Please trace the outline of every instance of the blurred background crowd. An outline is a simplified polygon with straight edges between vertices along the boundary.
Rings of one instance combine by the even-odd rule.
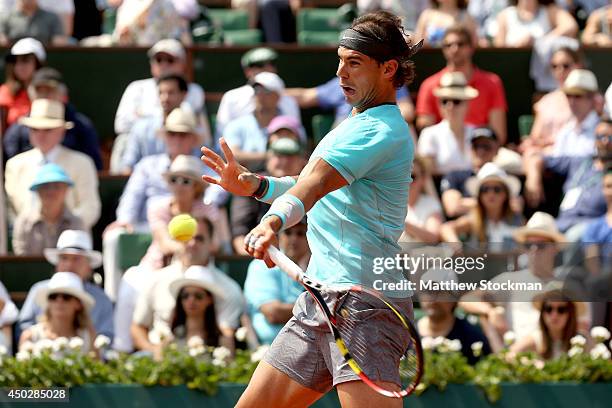
[[[278,70],[279,46],[254,46],[240,57],[244,85],[224,91],[216,112],[208,111],[203,87],[191,80],[189,47],[197,44],[220,46],[284,43],[327,46],[337,41],[339,32],[359,13],[382,9],[395,12],[413,43],[421,39],[445,60],[443,70],[428,73],[417,89],[397,89],[398,106],[411,129],[415,157],[408,203],[404,231],[399,241],[411,254],[440,250],[453,254],[478,253],[497,254],[498,263],[487,273],[494,281],[541,282],[546,290],[534,297],[508,292],[503,299],[481,291],[457,294],[443,300],[436,293],[418,293],[416,315],[421,336],[460,340],[469,362],[477,359],[470,345],[480,343],[485,354],[504,349],[504,338],[515,336],[512,352],[532,350],[549,359],[570,351],[572,337],[583,335],[588,345],[592,327],[612,328],[612,301],[590,297],[594,288],[609,287],[612,264],[612,87],[592,71],[583,49],[612,45],[612,6],[607,0],[375,0],[344,4],[325,0],[242,0],[230,1],[162,0],[4,0],[0,2],[0,45],[6,48],[4,81],[0,88],[3,188],[0,206],[0,261],[0,265],[30,263],[22,278],[53,266],[53,274],[24,290],[0,281],[0,343],[16,351],[40,340],[79,336],[90,350],[98,333],[111,338],[114,350],[159,355],[167,342],[185,344],[195,335],[211,346],[250,347],[270,343],[291,314],[302,288],[279,271],[244,257],[243,240],[269,206],[249,197],[232,197],[217,186],[204,183],[201,174],[214,175],[199,159],[201,145],[217,150],[222,136],[239,162],[255,173],[277,177],[299,174],[319,139],[302,120],[304,110],[316,107],[328,112],[331,128],[351,114],[336,76],[315,87],[287,87]],[[112,147],[102,143],[94,123],[71,102],[65,74],[48,64],[47,51],[62,52],[77,47],[127,47],[146,47],[150,71],[148,79],[131,78],[116,108]],[[519,138],[509,133],[507,89],[498,74],[479,68],[472,59],[477,50],[490,47],[531,49],[530,70],[515,74],[533,78],[536,92],[528,103],[533,114],[521,118]],[[281,233],[279,248],[305,269],[310,255],[306,238],[307,220]],[[173,215],[189,213],[199,222],[195,236],[188,242],[173,241],[166,228]],[[556,284],[568,276],[567,266],[583,270],[583,297],[570,296]],[[98,184],[109,177],[124,182],[118,203],[105,203]],[[463,280],[452,270],[423,270],[423,279],[442,282]],[[99,226],[102,210],[108,205],[117,207],[112,221]],[[308,28],[320,13],[325,29]]]

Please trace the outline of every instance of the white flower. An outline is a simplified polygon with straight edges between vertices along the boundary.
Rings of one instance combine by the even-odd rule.
[[[595,341],[599,342],[603,342],[610,339],[610,333],[605,327],[599,326],[597,326],[592,328],[590,332],[591,336]]]
[[[54,352],[58,352],[63,350],[67,348],[69,344],[69,342],[68,338],[64,337],[59,337],[53,341],[53,350]]]
[[[231,351],[227,348],[222,346],[214,349],[213,354],[213,359],[224,360],[230,357],[231,355]]]
[[[19,351],[16,355],[16,359],[19,361],[24,361],[30,359],[31,355],[30,356],[30,352],[23,350],[21,351]]]
[[[173,335],[171,330],[168,326],[164,325],[158,328],[158,330],[161,342],[163,342],[167,340],[172,340],[174,336]]]
[[[120,355],[119,354],[116,350],[109,350],[104,353],[104,358],[108,361],[115,360],[119,359]]]
[[[198,348],[204,346],[204,342],[202,338],[199,336],[193,336],[188,339],[187,344],[188,348],[191,349]]]
[[[134,366],[133,362],[129,361],[127,363],[126,361],[125,368],[126,370],[131,372],[132,371],[134,370]]]
[[[252,353],[251,358],[251,362],[258,362],[263,359],[269,348],[269,346],[267,345],[264,345],[260,346]]]
[[[507,346],[509,346],[513,344],[516,339],[516,336],[514,332],[512,331],[507,331],[503,336],[504,344]]]
[[[462,347],[461,341],[457,339],[453,339],[455,340],[448,340],[447,345],[447,346],[451,352],[452,351],[456,352],[461,351]]]
[[[483,343],[482,341],[478,341],[471,344],[471,348],[474,356],[477,357],[478,357],[481,355],[483,347]]]
[[[21,345],[20,350],[28,353],[32,352],[34,348],[34,343],[30,341],[26,341]]]
[[[243,342],[247,339],[246,338],[248,330],[246,327],[241,327],[236,330],[235,335],[236,340],[238,340],[239,342]]]
[[[479,324],[479,320],[478,316],[470,314],[467,317],[467,321],[471,324],[475,326],[476,326]]]
[[[568,352],[568,355],[570,358],[583,353],[583,348],[580,346],[572,346]]]
[[[69,359],[64,359],[63,362],[68,366],[72,366],[74,365],[74,361],[73,360],[68,358]]]
[[[524,366],[528,366],[532,365],[532,361],[529,357],[525,356],[521,356],[519,360],[520,364]]]
[[[611,355],[610,351],[607,348],[604,344],[600,343],[599,343],[591,350],[590,355],[593,359],[606,359],[604,360],[610,359]]]
[[[214,366],[223,367],[227,366],[226,360],[222,359],[216,359],[216,358],[212,360],[212,363]]]
[[[97,349],[102,349],[108,347],[111,343],[111,339],[108,337],[104,335],[100,334],[96,338],[94,342],[94,347]]]
[[[206,350],[203,345],[199,345],[201,346],[191,347],[189,350],[189,355],[192,357],[196,357],[205,353]]]
[[[581,335],[576,335],[570,339],[570,344],[573,346],[584,347],[586,344],[586,338]]]
[[[35,357],[39,357],[41,355],[43,351],[52,350],[54,345],[54,341],[49,339],[42,339],[40,340],[34,344],[33,352],[32,353]]]
[[[0,356],[2,356],[7,355],[8,351],[6,347],[4,345],[0,345]]]
[[[71,337],[69,341],[69,348],[73,350],[78,350],[82,348],[84,344],[84,340],[79,337]]]
[[[533,364],[536,369],[541,370],[543,369],[545,365],[544,361],[537,359],[532,362],[535,364]]]
[[[612,348],[612,339],[609,343],[609,346],[611,350]]]
[[[430,350],[434,348],[434,340],[432,337],[428,336],[421,338],[421,342],[423,350]]]
[[[436,349],[444,345],[446,340],[444,337],[440,336],[433,338],[433,348]]]

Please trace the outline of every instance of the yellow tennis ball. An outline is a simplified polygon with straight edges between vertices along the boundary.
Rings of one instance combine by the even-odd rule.
[[[172,218],[172,219],[168,225],[168,229],[170,236],[174,239],[182,242],[186,242],[190,240],[195,234],[197,229],[197,221],[192,217],[188,214],[180,214]]]

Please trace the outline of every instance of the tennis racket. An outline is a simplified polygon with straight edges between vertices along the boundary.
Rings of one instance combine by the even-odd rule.
[[[305,275],[301,268],[275,247],[271,245],[267,251],[270,258],[276,265],[293,279],[303,285],[309,294],[313,297],[326,319],[328,325],[335,339],[336,344],[346,362],[362,381],[379,393],[389,397],[402,398],[412,393],[419,383],[423,373],[423,353],[419,335],[409,319],[390,301],[376,291],[359,285],[345,286],[341,287],[328,285],[318,282]],[[388,388],[375,383],[367,374],[367,361],[372,355],[368,356],[367,335],[372,334],[363,330],[363,324],[359,325],[360,330],[356,332],[356,327],[360,322],[362,310],[354,307],[351,302],[337,302],[331,311],[321,294],[322,290],[338,290],[352,292],[359,296],[360,303],[365,302],[373,308],[382,310],[381,315],[374,318],[393,319],[402,326],[409,338],[409,342],[404,346],[398,345],[401,349],[402,356],[398,362],[401,385],[400,390]]]

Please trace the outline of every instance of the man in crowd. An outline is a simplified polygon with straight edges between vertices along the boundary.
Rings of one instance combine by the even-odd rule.
[[[98,189],[98,181],[97,174],[93,161],[87,156],[82,153],[69,149],[61,145],[66,130],[72,128],[74,124],[65,120],[64,105],[59,102],[47,99],[37,99],[32,104],[30,115],[20,119],[20,123],[29,128],[30,142],[34,148],[15,156],[7,161],[5,176],[5,187],[9,201],[15,215],[28,210],[38,202],[37,198],[29,188],[38,170],[42,165],[50,162],[57,164],[63,168],[75,185],[68,194],[67,203],[69,209],[82,220],[86,229],[91,228],[97,221],[100,215],[101,205]]]
[[[446,29],[442,44],[442,50],[446,63],[446,67],[428,78],[422,83],[417,98],[416,112],[417,116],[417,130],[436,124],[441,120],[441,116],[436,98],[432,92],[439,86],[440,79],[444,73],[458,71],[462,72],[468,81],[468,85],[478,90],[479,94],[470,104],[466,119],[466,123],[476,126],[489,126],[496,133],[500,145],[504,145],[507,139],[506,120],[507,103],[501,79],[496,74],[479,69],[473,64],[472,59],[475,49],[469,30],[459,24]]]
[[[164,153],[166,150],[166,146],[162,137],[160,137],[160,132],[164,131],[164,123],[168,124],[169,115],[175,111],[179,112],[174,116],[179,115],[185,116],[180,120],[192,124],[184,128],[196,134],[196,120],[194,114],[188,109],[183,110],[181,107],[187,93],[188,85],[184,78],[178,75],[170,74],[160,77],[158,82],[159,100],[162,107],[163,116],[157,116],[145,117],[136,121],[129,133],[125,152],[122,158],[122,171],[129,174],[137,163],[144,157],[152,155]],[[178,118],[174,117],[170,122]]]
[[[161,345],[151,343],[148,332],[168,333],[176,300],[170,293],[169,288],[172,282],[181,278],[188,268],[200,267],[223,291],[226,295],[215,304],[219,327],[223,335],[232,338],[234,332],[239,326],[239,321],[244,309],[244,301],[240,287],[236,282],[215,267],[214,262],[211,257],[212,239],[214,233],[212,224],[207,218],[198,220],[198,226],[195,236],[189,241],[183,244],[180,252],[176,253],[174,262],[166,268],[153,272],[153,277],[147,275],[141,283],[148,283],[139,295],[133,317],[131,332],[134,345],[137,349],[153,352],[155,356],[159,354]]]
[[[56,14],[41,9],[38,4],[38,0],[17,0],[12,10],[7,14],[0,17],[0,45],[5,46],[21,38],[28,37],[33,37],[45,44],[64,45],[68,42],[68,38],[65,34],[61,21]]]
[[[111,161],[111,171],[116,172],[120,171],[121,160],[127,141],[127,135],[135,123],[139,118],[155,116],[163,117],[162,108],[160,103],[157,80],[163,76],[170,74],[185,76],[186,72],[186,51],[180,42],[174,39],[165,39],[156,43],[149,51],[151,78],[133,81],[125,90],[118,107],[115,118],[115,131],[117,135],[113,149]],[[193,83],[189,83],[187,93],[182,107],[191,110],[201,122],[203,139],[210,142],[210,131],[204,103],[205,95],[200,85]]]
[[[264,72],[277,73],[276,62],[278,56],[276,52],[271,49],[262,47],[253,49],[244,54],[241,60],[241,65],[245,76],[247,80],[247,84],[237,88],[227,91],[223,96],[218,109],[216,117],[215,131],[216,139],[225,135],[224,131],[227,124],[239,117],[253,112],[255,108],[255,94],[254,89],[251,85],[254,78],[259,73]],[[301,123],[300,111],[297,103],[294,99],[283,92],[280,97],[278,104],[280,114],[292,116]]]
[[[298,174],[302,170],[306,163],[303,147],[293,138],[282,138],[276,139],[274,134],[272,134],[266,162],[266,170],[263,174],[278,178]],[[237,254],[246,255],[244,248],[244,238],[251,229],[258,224],[262,217],[269,208],[269,204],[248,197],[234,196],[231,203],[230,212],[231,228],[233,236],[232,242],[234,249]]]
[[[458,296],[454,291],[419,291],[418,297],[420,306],[426,315],[417,321],[418,333],[423,337],[444,337],[450,340],[460,340],[462,347],[461,351],[470,364],[475,364],[480,356],[475,356],[471,346],[478,341],[482,343],[481,355],[486,355],[492,353],[487,340],[479,329],[471,324],[465,319],[457,317],[454,312],[457,306]],[[429,281],[443,284],[458,283],[457,275],[454,271],[442,269],[432,269],[423,274],[420,279],[423,283]]]
[[[552,156],[561,157],[580,157],[592,155],[595,151],[595,129],[600,120],[595,109],[596,99],[599,95],[597,79],[591,71],[583,69],[574,69],[568,76],[563,85],[562,89],[566,96],[573,117],[555,136],[555,142],[552,148]]]
[[[85,291],[95,299],[95,304],[90,314],[96,333],[105,335],[112,339],[114,334],[113,323],[113,309],[111,301],[98,286],[90,282],[93,269],[98,268],[102,263],[102,254],[92,249],[93,247],[90,235],[84,231],[72,230],[67,230],[60,235],[56,248],[47,248],[43,253],[48,262],[55,265],[55,272],[73,272],[80,276],[83,281]],[[32,285],[19,315],[19,328],[21,332],[35,324],[42,311],[35,301],[39,291],[47,287],[49,280],[44,280]]]
[[[63,103],[65,108],[65,120],[74,124],[72,128],[67,130],[62,143],[65,147],[78,151],[87,155],[93,160],[97,170],[102,170],[102,163],[98,135],[90,119],[83,114],[77,111],[75,107],[67,101],[68,97],[68,89],[61,74],[53,68],[43,67],[36,72],[28,89],[29,96],[32,101],[42,98],[48,99]],[[29,131],[26,126],[16,123],[9,128],[3,138],[5,160],[32,148],[29,138]]]
[[[293,315],[292,311],[295,302],[304,289],[302,285],[292,279],[277,267],[271,269],[267,267],[264,261],[255,259],[250,263],[244,287],[244,294],[247,302],[248,310],[254,329],[261,343],[270,344],[284,325]],[[307,223],[305,217],[300,223],[279,233],[279,249],[305,271],[311,255],[306,237]]]

